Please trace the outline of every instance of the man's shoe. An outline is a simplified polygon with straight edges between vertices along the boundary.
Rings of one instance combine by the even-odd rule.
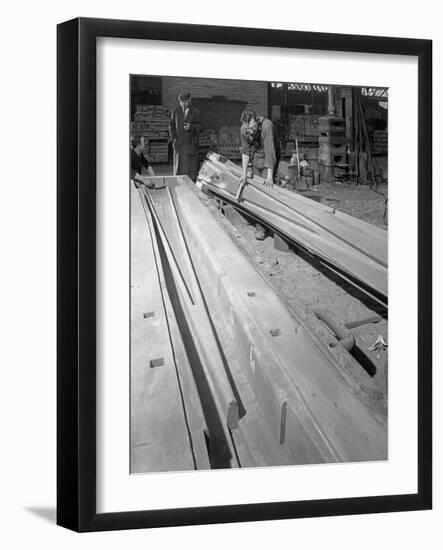
[[[255,239],[261,241],[263,241],[265,238],[265,231],[263,227],[259,226],[257,226],[255,230]]]

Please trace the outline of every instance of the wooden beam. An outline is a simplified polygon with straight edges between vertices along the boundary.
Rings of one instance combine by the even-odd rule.
[[[382,460],[387,458],[387,433],[385,423],[371,413],[342,378],[312,339],[289,315],[283,304],[245,258],[191,190],[185,186],[175,189],[188,243],[201,285],[209,304],[217,313],[213,320],[221,319],[222,326],[231,334],[227,344],[233,347],[237,358],[278,445],[282,447],[291,463],[312,463],[355,460]]]
[[[131,397],[131,440],[130,473],[141,473],[153,471],[166,471],[191,470],[195,468],[182,400],[178,383],[175,362],[157,269],[162,269],[157,263],[152,238],[137,190],[132,185],[131,190]]]
[[[276,187],[271,189],[265,186],[261,178],[253,177],[244,189],[241,207],[270,225],[295,242],[299,242],[302,246],[374,290],[381,296],[387,297],[388,286],[387,269],[387,232],[316,202],[284,189]],[[241,169],[229,161],[215,154],[210,154],[208,159],[203,165],[199,175],[199,183],[218,195],[234,202],[239,184],[239,173]]]

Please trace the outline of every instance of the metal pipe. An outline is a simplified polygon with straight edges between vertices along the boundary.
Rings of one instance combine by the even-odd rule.
[[[333,86],[328,86],[328,115],[333,116],[335,115],[335,99],[334,94],[335,96],[335,87]]]
[[[312,306],[310,309],[315,316],[320,320],[324,322],[336,336],[340,345],[349,352],[351,352],[355,345],[355,338],[353,334],[339,321],[333,317],[327,311],[324,307],[318,306]]]
[[[369,324],[374,324],[380,322],[383,318],[382,316],[375,314],[364,318],[355,320],[344,323],[344,326],[348,329],[360,327]]]

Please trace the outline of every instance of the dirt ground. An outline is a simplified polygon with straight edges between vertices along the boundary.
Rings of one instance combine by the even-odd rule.
[[[388,220],[387,209],[387,184],[380,184],[377,190],[365,185],[352,185],[336,183],[329,185],[324,184],[311,187],[306,190],[300,190],[300,193],[306,196],[313,195],[313,198],[318,196],[320,201],[330,206],[381,228],[387,229]]]

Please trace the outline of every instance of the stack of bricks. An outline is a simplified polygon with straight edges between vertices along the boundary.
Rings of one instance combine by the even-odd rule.
[[[151,162],[156,163],[164,163],[168,162],[169,120],[170,116],[170,112],[162,106],[154,105],[136,105],[136,112],[134,116],[134,120],[131,124],[131,133],[138,134],[144,136],[147,146],[145,150]]]
[[[227,111],[225,114],[222,124],[238,124],[240,127],[239,116],[242,109],[247,107],[255,110],[257,114],[266,116],[268,103],[268,85],[266,81],[235,80],[227,79],[198,78],[190,77],[172,77],[164,76],[162,79],[162,101],[163,105],[171,109],[178,105],[177,98],[178,94],[184,91],[192,93],[193,105],[200,109],[201,115],[204,123],[204,114],[205,106],[199,104],[198,100],[204,98],[211,99],[210,106],[214,105],[214,100],[216,101],[223,96],[229,101],[225,107]],[[232,101],[241,103],[240,111],[236,111],[235,120],[231,120],[230,115],[231,108],[238,107],[232,104],[228,105]]]

